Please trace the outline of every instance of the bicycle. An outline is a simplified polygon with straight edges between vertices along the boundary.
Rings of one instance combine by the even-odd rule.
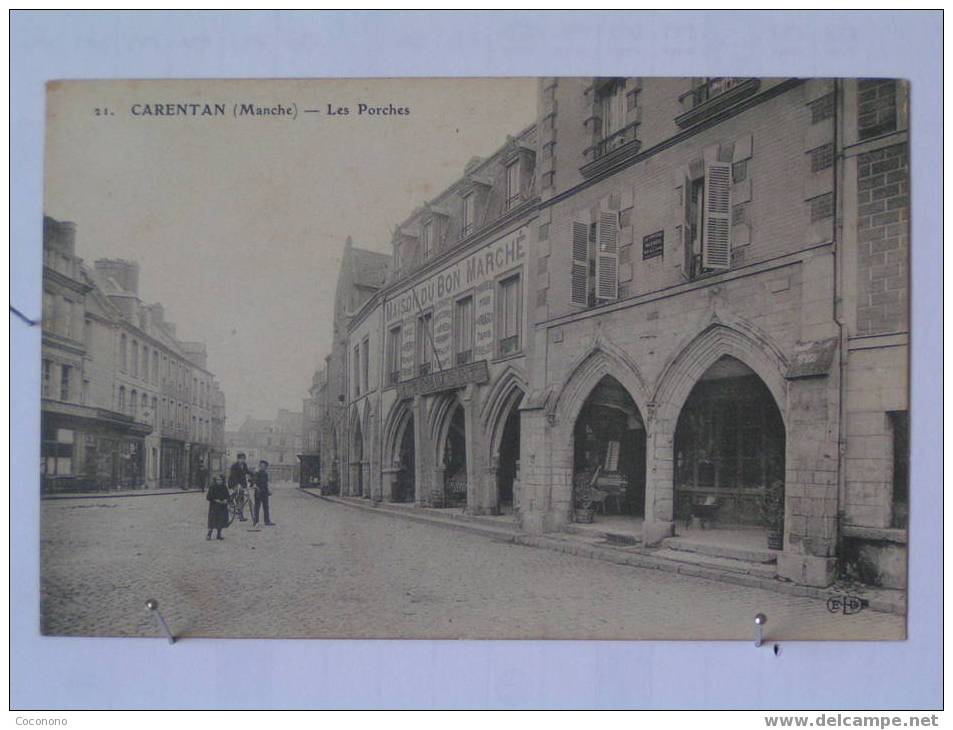
[[[247,488],[239,486],[229,498],[228,502],[229,512],[228,524],[230,525],[236,518],[240,519],[250,519],[252,515],[252,500]]]

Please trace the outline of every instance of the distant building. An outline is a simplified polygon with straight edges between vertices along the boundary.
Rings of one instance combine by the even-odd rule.
[[[198,486],[212,452],[210,394],[219,387],[206,367],[204,344],[178,342],[173,324],[165,321],[161,304],[145,305],[138,296],[139,268],[137,262],[102,258],[89,270],[75,252],[75,224],[44,217],[44,243],[42,383],[42,490],[69,491]],[[224,399],[219,403],[224,417]]]
[[[302,410],[302,426],[301,439],[302,449],[299,455],[300,468],[299,481],[300,486],[317,486],[320,482],[321,424],[321,410],[320,405],[325,385],[325,374],[323,370],[317,370],[314,374],[308,398],[303,399]]]
[[[350,321],[372,296],[385,285],[390,275],[392,259],[390,255],[354,247],[351,237],[347,237],[335,295],[332,350],[325,360],[326,382],[322,401],[319,405],[322,417],[320,466],[322,485],[332,493],[339,490],[343,469],[348,468],[344,451],[347,429],[346,418],[347,410],[346,393],[348,354],[348,329]]]
[[[269,461],[269,471],[273,481],[298,481],[299,477],[298,455],[301,451],[302,413],[293,412],[286,409],[280,409],[275,419],[256,419],[248,417],[238,430],[226,433],[226,457],[229,465],[235,461],[238,453],[245,453],[250,466],[256,469],[259,460]]]

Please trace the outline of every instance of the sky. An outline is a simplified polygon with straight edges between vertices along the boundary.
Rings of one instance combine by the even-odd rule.
[[[392,230],[415,209],[461,176],[472,156],[487,156],[536,119],[536,81],[531,79],[160,81],[100,81],[52,82],[47,89],[45,214],[77,224],[77,252],[89,265],[103,257],[132,259],[140,263],[140,298],[165,305],[166,318],[176,324],[178,339],[206,341],[209,370],[218,377],[226,396],[227,429],[236,429],[247,416],[272,419],[279,407],[300,411],[314,372],[329,352],[333,295],[346,236],[351,235],[356,246],[389,253]],[[146,115],[166,103],[225,109],[225,115]],[[235,115],[245,104],[291,114]],[[359,104],[388,110],[406,108],[407,114],[360,114]]]

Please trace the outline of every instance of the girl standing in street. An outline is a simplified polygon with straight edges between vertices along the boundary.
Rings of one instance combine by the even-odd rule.
[[[211,540],[213,529],[217,531],[216,539],[223,540],[222,529],[228,526],[228,506],[229,492],[221,476],[216,476],[207,492],[207,499],[209,503],[207,524],[208,530],[206,539]]]

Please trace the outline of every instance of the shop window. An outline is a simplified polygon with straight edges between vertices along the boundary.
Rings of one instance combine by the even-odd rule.
[[[433,323],[432,312],[428,312],[418,317],[416,337],[417,367],[418,375],[426,375],[431,372],[434,354],[433,347]]]
[[[61,369],[60,394],[60,400],[66,402],[70,401],[71,393],[71,379],[72,367],[68,365],[63,365]]]
[[[74,431],[70,429],[64,429],[51,426],[43,426],[43,440],[41,444],[41,448],[44,476],[71,476],[73,472],[73,461]]]
[[[387,359],[386,371],[388,374],[388,385],[396,385],[400,379],[402,341],[402,330],[399,325],[390,329],[388,336]]]
[[[471,295],[456,301],[454,320],[454,340],[455,344],[454,365],[462,365],[472,361],[474,336],[473,299]]]
[[[892,411],[887,414],[892,433],[893,460],[892,481],[892,527],[905,529],[908,525],[909,505],[909,413],[905,411]]]
[[[499,355],[504,356],[518,352],[521,346],[520,340],[521,332],[520,322],[521,314],[521,277],[517,274],[501,281],[499,285],[497,304],[499,335]]]
[[[773,397],[761,380],[739,361],[726,357],[721,360],[695,385],[679,416],[675,437],[675,478],[677,509],[682,517],[697,497],[712,495],[721,501],[721,515],[726,521],[747,524],[761,524],[762,499],[768,484],[784,478],[784,426]]]

